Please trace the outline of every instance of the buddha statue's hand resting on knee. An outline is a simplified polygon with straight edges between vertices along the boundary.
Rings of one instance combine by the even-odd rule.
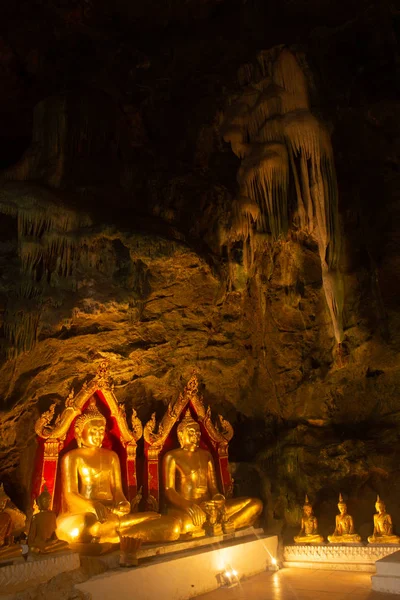
[[[348,544],[353,543],[361,543],[361,537],[355,533],[353,518],[347,512],[347,504],[343,500],[342,496],[340,493],[338,506],[340,514],[336,516],[335,532],[327,538],[330,543],[344,543]]]
[[[301,529],[298,536],[294,537],[294,541],[299,544],[320,543],[324,543],[324,538],[318,534],[318,523],[317,519],[313,513],[313,509],[306,494],[305,503],[303,507],[303,516],[301,522]]]
[[[391,516],[386,511],[385,503],[380,499],[378,494],[375,506],[377,512],[374,516],[374,530],[372,536],[368,537],[368,542],[371,544],[400,544],[400,537],[393,534],[393,528]]]
[[[179,519],[182,533],[194,536],[199,535],[204,535],[204,526],[211,508],[210,503],[218,496],[219,510],[223,509],[225,523],[235,529],[252,525],[262,510],[262,504],[260,500],[251,498],[241,498],[225,500],[219,493],[213,460],[211,454],[206,450],[199,448],[200,436],[200,425],[191,417],[189,409],[178,426],[177,431],[180,448],[168,452],[163,458],[163,477],[168,513]]]
[[[79,447],[66,453],[62,460],[61,471],[62,512],[57,519],[57,537],[70,542],[90,542],[95,541],[113,543],[119,543],[120,535],[140,538],[143,542],[172,541],[179,537],[179,523],[171,517],[164,517],[154,512],[131,513],[130,503],[123,494],[119,459],[116,453],[101,446],[105,436],[106,419],[98,410],[93,399],[88,409],[75,421],[75,436]]]

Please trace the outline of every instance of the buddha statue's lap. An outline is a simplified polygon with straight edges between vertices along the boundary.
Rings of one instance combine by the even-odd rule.
[[[213,460],[209,452],[199,447],[200,435],[200,428],[188,411],[178,427],[178,437],[181,447],[171,451],[166,454],[163,461],[163,476],[168,514],[179,519],[182,534],[189,534],[204,533],[203,526],[207,519],[207,512],[210,507],[214,501],[219,513],[218,519],[225,529],[235,529],[252,525],[262,510],[262,502],[254,498],[239,498],[226,500],[219,494]]]
[[[96,408],[95,403],[91,403],[89,409],[75,421],[75,434],[79,448],[70,451],[63,458],[61,466],[62,511],[57,520],[57,537],[70,542],[89,542],[93,541],[118,543],[121,535],[141,538],[144,542],[161,541],[173,541],[179,537],[179,524],[171,517],[163,517],[155,512],[139,513],[131,513],[130,502],[125,498],[122,488],[119,459],[115,452],[101,447],[105,433],[105,418]]]

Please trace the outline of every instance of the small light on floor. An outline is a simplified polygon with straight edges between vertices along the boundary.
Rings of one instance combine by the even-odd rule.
[[[221,573],[216,576],[220,585],[224,587],[233,587],[239,584],[239,577],[237,571],[231,567],[230,567]]]
[[[279,570],[279,566],[278,561],[276,558],[271,556],[270,563],[267,567],[268,570],[273,571],[277,571]]]

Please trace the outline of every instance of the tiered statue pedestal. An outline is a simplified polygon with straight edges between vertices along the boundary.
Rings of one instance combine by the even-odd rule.
[[[381,559],[399,551],[399,546],[395,544],[381,545],[347,544],[306,544],[304,545],[295,545],[285,546],[284,551],[284,559],[283,566],[288,567],[350,571],[361,571],[375,573],[375,563]]]
[[[77,585],[77,589],[89,594],[97,600],[108,600],[117,594],[118,600],[154,600],[177,600],[193,598],[201,594],[218,588],[222,582],[221,575],[225,572],[235,570],[239,578],[253,575],[266,570],[272,563],[271,559],[277,556],[278,536],[263,536],[251,528],[245,531],[229,535],[210,538],[202,538],[188,542],[178,542],[156,547],[152,546],[142,548],[139,553],[139,566],[127,569],[120,568],[103,573]],[[111,561],[113,555],[96,557],[96,560]],[[82,557],[83,563],[90,558]]]
[[[396,594],[400,595],[400,551],[397,551],[392,554],[381,559],[376,562],[376,574],[371,577],[373,590],[381,592]]]
[[[29,555],[27,560],[21,557],[7,563],[0,563],[0,598],[2,594],[9,594],[32,587],[41,583],[48,581],[55,576],[61,573],[72,571],[80,567],[80,559],[78,554],[69,551],[45,555]]]

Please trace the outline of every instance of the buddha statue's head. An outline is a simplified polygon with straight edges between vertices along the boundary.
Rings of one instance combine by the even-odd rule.
[[[342,515],[346,513],[347,511],[347,505],[344,501],[341,492],[339,495],[339,500],[338,505],[337,505],[339,510]]]
[[[47,485],[45,484],[41,493],[36,499],[36,502],[38,507],[40,511],[45,511],[50,510],[51,504],[51,499],[52,501],[51,495],[48,490]]]
[[[179,424],[177,428],[177,434],[178,438],[181,448],[192,451],[196,449],[199,445],[201,434],[199,424],[192,418],[189,408],[186,412],[184,417]]]
[[[380,499],[379,495],[377,495],[377,499],[375,505],[376,510],[380,513],[385,512],[386,508],[384,501]]]
[[[79,447],[88,447],[99,448],[101,447],[105,436],[106,420],[104,416],[97,408],[95,399],[92,398],[87,409],[85,410],[83,414],[76,419],[74,431],[77,442]]]
[[[303,506],[303,510],[305,515],[308,517],[312,515],[313,513],[313,509],[311,504],[309,501],[307,493],[305,496],[305,502]]]

